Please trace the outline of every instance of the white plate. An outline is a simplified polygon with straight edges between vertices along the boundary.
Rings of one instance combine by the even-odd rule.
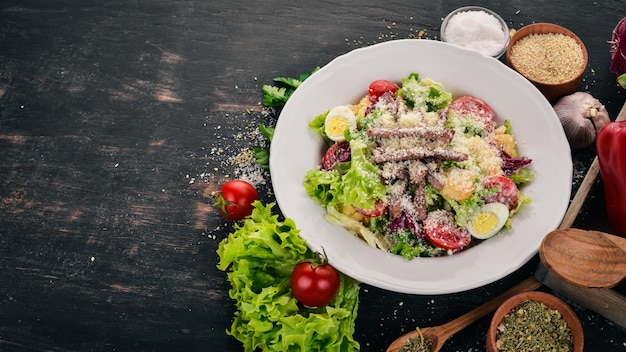
[[[524,78],[497,60],[442,42],[427,40],[406,39],[387,42],[356,50],[335,59],[305,81],[292,95],[280,114],[271,145],[270,164],[272,182],[277,202],[283,214],[293,219],[310,248],[317,251],[325,250],[331,264],[344,273],[362,282],[391,291],[416,294],[441,294],[458,292],[482,286],[497,280],[521,267],[536,254],[544,236],[559,225],[567,208],[571,194],[572,164],[569,145],[558,119],[551,106],[541,93]],[[308,129],[307,123],[315,116],[337,105],[355,102],[366,94],[369,83],[377,79],[388,79],[396,82],[414,72],[439,82],[455,97],[464,94],[477,96],[492,106],[500,120],[507,118],[511,120],[513,132],[517,136],[521,154],[534,159],[530,167],[536,172],[536,179],[521,190],[534,201],[514,218],[513,228],[463,252],[451,256],[431,258],[419,258],[409,261],[397,256],[372,248],[340,226],[332,225],[324,220],[325,209],[307,196],[303,183],[306,172],[320,165],[323,150],[321,138]]]

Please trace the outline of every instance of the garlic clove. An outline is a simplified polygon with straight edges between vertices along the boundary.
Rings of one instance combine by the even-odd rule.
[[[586,118],[568,117],[560,119],[567,138],[572,148],[577,149],[581,149],[590,146],[595,141],[596,131],[592,122],[592,121]]]
[[[588,147],[594,143],[597,133],[610,119],[604,106],[598,100],[588,93],[584,92],[577,92],[563,97],[554,105],[554,109],[562,125],[567,138],[572,148],[576,149],[580,149]]]
[[[611,122],[610,118],[606,109],[603,104],[601,106],[597,111],[597,112],[592,118],[595,128],[597,134],[602,127],[610,122]]]

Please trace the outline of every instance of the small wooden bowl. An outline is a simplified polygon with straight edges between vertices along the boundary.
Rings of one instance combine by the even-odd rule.
[[[582,82],[588,63],[588,53],[584,44],[578,36],[569,30],[556,24],[546,23],[535,23],[523,27],[516,32],[512,37],[507,46],[506,55],[506,61],[509,66],[533,83],[543,94],[549,101],[554,102],[559,98],[572,93],[578,90]],[[580,71],[576,76],[569,80],[564,82],[555,84],[539,82],[528,77],[515,66],[511,61],[511,48],[521,39],[532,34],[547,34],[554,33],[566,35],[573,38],[580,46],[583,53],[584,63]]]
[[[486,347],[488,352],[500,352],[496,346],[496,336],[497,328],[502,320],[509,312],[520,304],[528,300],[532,300],[542,302],[547,306],[558,311],[567,324],[571,331],[573,339],[573,352],[582,352],[584,345],[584,336],[581,324],[575,312],[564,302],[558,298],[550,294],[538,291],[531,291],[518,294],[505,301],[495,312],[490,324],[486,340]]]

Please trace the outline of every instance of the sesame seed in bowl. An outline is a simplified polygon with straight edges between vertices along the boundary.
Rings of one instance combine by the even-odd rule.
[[[558,25],[546,23],[536,23],[524,27],[515,33],[507,47],[507,64],[534,84],[544,95],[548,100],[553,101],[565,95],[575,92],[581,84],[588,61],[588,54],[582,41],[571,31]]]

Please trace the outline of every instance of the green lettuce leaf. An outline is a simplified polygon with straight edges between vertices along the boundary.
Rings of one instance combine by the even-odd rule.
[[[443,85],[429,79],[419,79],[419,74],[415,73],[411,73],[408,77],[402,79],[402,87],[398,90],[398,95],[405,99],[409,108],[423,107],[428,111],[436,111],[445,107],[452,101],[452,95],[444,89]]]
[[[321,136],[327,143],[331,143],[331,141],[328,137],[325,132],[325,120],[330,110],[328,110],[316,116],[308,123],[308,127],[317,134]]]
[[[505,134],[512,134],[512,130],[511,123],[509,119],[506,119],[503,124],[504,127],[505,125]]]
[[[339,172],[335,170],[328,171],[312,169],[305,174],[304,186],[306,191],[310,198],[316,200],[324,207],[331,205],[337,205],[339,197],[338,194],[342,191],[341,176]]]
[[[341,226],[358,235],[372,247],[379,248],[384,251],[388,251],[390,249],[391,245],[386,238],[371,231],[359,221],[341,213],[334,206],[327,206],[327,213],[324,218],[328,222],[332,224]]]
[[[343,176],[343,193],[340,200],[342,204],[350,205],[369,210],[375,209],[376,201],[386,198],[387,190],[388,187],[383,184],[378,167],[374,163],[370,161],[366,155],[367,151],[367,145],[363,142],[359,140],[353,140],[350,142],[351,154],[351,166],[347,173]]]
[[[358,351],[360,346],[353,338],[355,320],[357,315],[359,283],[340,273],[341,281],[339,292],[333,301],[327,306],[316,309],[308,309],[299,304],[291,292],[289,282],[292,269],[297,263],[317,256],[306,245],[305,241],[301,238],[294,222],[290,219],[279,221],[278,216],[272,214],[273,203],[264,206],[257,200],[251,215],[240,224],[234,224],[234,230],[224,241],[220,242],[217,252],[219,258],[218,269],[227,272],[227,277],[230,284],[229,296],[235,300],[237,310],[231,328],[226,332],[242,342],[245,352],[265,351]]]
[[[519,212],[520,209],[531,204],[532,204],[532,199],[521,192],[519,192],[518,195],[518,202],[515,208],[510,211],[510,215],[509,219],[511,219],[515,213]]]
[[[434,247],[423,240],[419,240],[410,232],[405,230],[395,233],[393,239],[395,243],[390,252],[399,255],[406,259],[411,260],[420,256],[438,256],[445,252],[444,250]]]
[[[515,183],[519,185],[520,184],[529,183],[533,181],[535,177],[535,172],[527,168],[521,168],[517,170],[512,174],[511,173],[510,179]]]
[[[457,225],[461,226],[466,227],[469,221],[474,214],[476,210],[481,207],[484,203],[481,198],[483,193],[479,192],[473,192],[468,198],[462,201],[458,201],[451,199],[446,199],[446,200],[454,211],[455,215],[455,221]]]
[[[376,201],[386,198],[387,187],[382,183],[377,166],[366,157],[367,146],[363,141],[355,139],[350,141],[351,155],[351,160],[345,174],[341,174],[337,171],[309,170],[305,176],[304,185],[308,195],[325,207],[332,206],[341,209],[344,204],[370,210],[375,209]]]
[[[626,89],[626,73],[624,73],[617,77],[617,82],[621,87]]]

